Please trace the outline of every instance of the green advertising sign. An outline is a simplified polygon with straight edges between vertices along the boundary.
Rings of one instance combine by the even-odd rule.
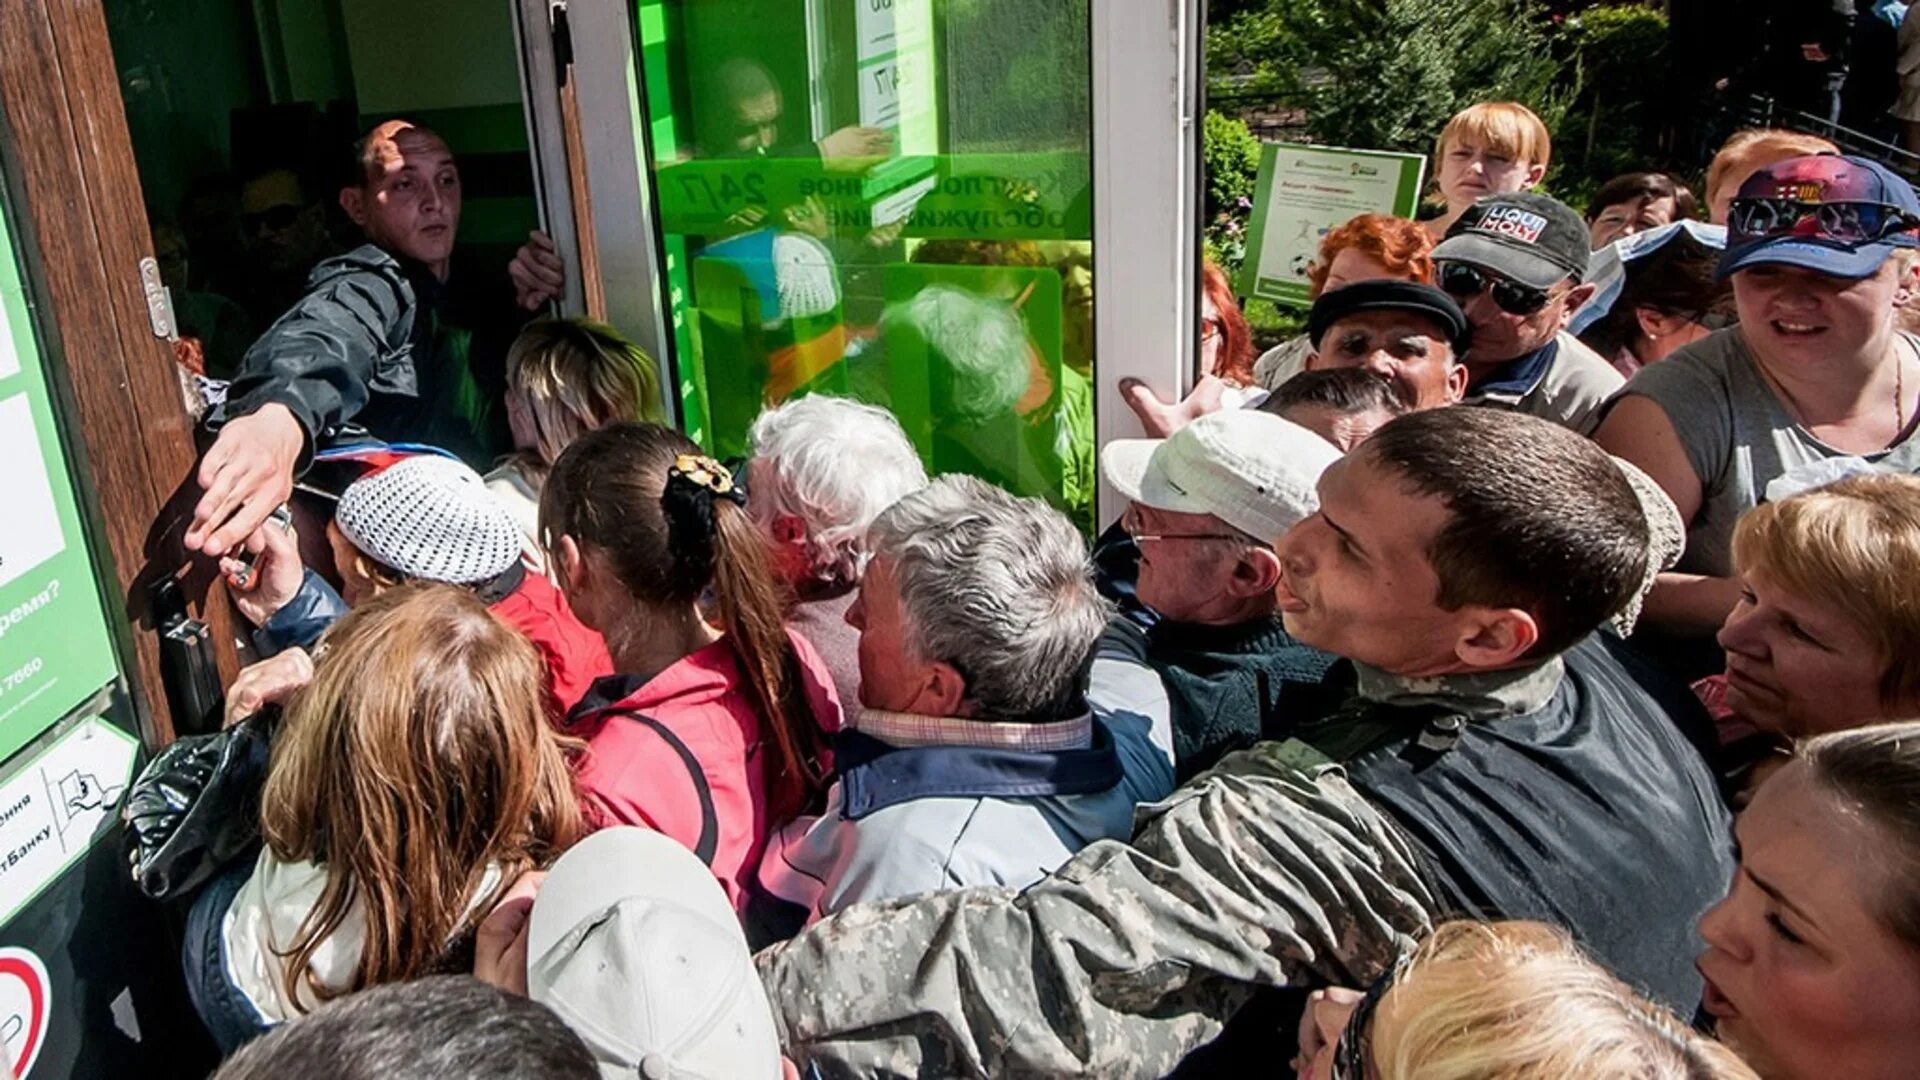
[[[1316,256],[1321,239],[1334,228],[1362,213],[1383,213],[1412,218],[1416,212],[1425,166],[1425,155],[1346,149],[1282,143],[1265,143],[1239,289],[1245,295],[1303,307],[1311,304],[1307,271]]]
[[[27,302],[5,215],[0,215],[0,463],[0,502],[7,523],[0,531],[0,763],[115,678],[117,669],[112,640],[85,542],[72,484],[59,441],[47,379],[29,317]]]

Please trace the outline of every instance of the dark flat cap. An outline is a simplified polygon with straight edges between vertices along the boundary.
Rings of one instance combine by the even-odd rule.
[[[1456,356],[1465,353],[1471,337],[1470,324],[1457,302],[1442,290],[1429,285],[1390,279],[1362,281],[1323,293],[1315,302],[1308,316],[1308,335],[1317,350],[1327,329],[1340,319],[1356,313],[1374,311],[1403,311],[1421,315],[1443,328]]]

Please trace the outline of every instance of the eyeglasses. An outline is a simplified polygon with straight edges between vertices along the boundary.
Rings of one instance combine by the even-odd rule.
[[[1728,221],[1730,229],[1742,241],[1791,236],[1852,246],[1882,241],[1888,236],[1920,227],[1920,219],[1897,206],[1863,201],[1809,202],[1794,199],[1742,198],[1732,201]]]
[[[1405,966],[1406,961],[1404,957],[1396,966],[1376,980],[1353,1010],[1335,1048],[1331,1080],[1366,1080],[1371,1052],[1372,1019],[1381,1001]]]
[[[1471,265],[1453,262],[1438,263],[1440,285],[1444,291],[1462,301],[1470,300],[1488,289],[1496,306],[1508,314],[1524,317],[1536,314],[1545,307],[1551,297],[1549,292],[1497,277]]]
[[[1144,527],[1134,508],[1129,508],[1122,516],[1120,526],[1136,544],[1151,542],[1190,540],[1214,540],[1231,541],[1258,546],[1269,546],[1257,539],[1238,532],[1148,533],[1143,531]]]

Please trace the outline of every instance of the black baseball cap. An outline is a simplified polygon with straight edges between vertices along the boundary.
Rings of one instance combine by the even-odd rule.
[[[1429,285],[1393,279],[1374,279],[1361,281],[1322,293],[1310,310],[1307,326],[1311,343],[1318,350],[1323,335],[1337,321],[1355,313],[1371,311],[1404,311],[1421,315],[1443,328],[1456,356],[1463,354],[1470,343],[1471,332],[1470,323],[1458,303],[1444,291]]]
[[[1444,240],[1432,251],[1432,259],[1466,264],[1485,269],[1516,283],[1545,291],[1569,276],[1578,283],[1585,277],[1591,252],[1590,237],[1586,223],[1570,206],[1548,196],[1532,192],[1482,196],[1450,227]]]

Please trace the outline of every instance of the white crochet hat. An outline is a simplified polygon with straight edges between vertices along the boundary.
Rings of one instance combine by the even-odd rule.
[[[484,582],[505,573],[519,558],[523,539],[514,518],[487,489],[479,474],[460,461],[431,455],[408,458],[349,485],[342,494],[334,518],[344,536],[362,552],[409,577],[462,585]]]
[[[771,249],[775,285],[779,301],[779,317],[783,319],[816,317],[833,311],[840,301],[839,285],[832,255],[824,244],[805,234],[782,232],[773,239]]]

